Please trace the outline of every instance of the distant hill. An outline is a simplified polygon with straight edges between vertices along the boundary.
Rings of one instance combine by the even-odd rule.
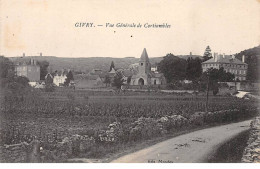
[[[116,68],[128,68],[130,64],[137,63],[139,62],[139,58],[129,57],[121,58],[101,57],[80,58],[66,58],[51,56],[27,56],[25,57],[11,57],[10,60],[15,61],[19,59],[20,60],[32,58],[38,61],[42,61],[45,60],[49,62],[50,64],[49,68],[53,71],[57,70],[66,69],[70,69],[76,72],[86,72],[86,73],[92,70],[93,69],[100,69],[104,71],[108,71],[110,67],[111,62],[113,61],[115,65]],[[163,58],[164,57],[152,57],[154,58],[149,58],[152,65],[153,65],[160,62]],[[188,55],[181,55],[183,56],[178,56],[185,59],[186,59],[190,56]],[[196,55],[192,55],[192,57],[196,57]]]
[[[202,56],[198,55],[178,55],[179,58],[182,58],[187,60],[190,56],[191,57],[194,59],[197,57],[200,57],[198,58],[202,59]]]
[[[246,59],[251,57],[255,57],[259,59],[260,59],[260,45],[258,46],[256,46],[256,47],[244,50],[239,53],[235,54],[236,58],[240,59],[241,61],[242,59],[242,57],[244,54]]]
[[[239,53],[235,54],[235,57],[241,60],[243,55],[245,56],[245,61],[248,65],[247,81],[248,80],[254,82],[259,82],[260,80],[260,68],[259,64],[260,60],[260,44],[259,46],[242,51]]]

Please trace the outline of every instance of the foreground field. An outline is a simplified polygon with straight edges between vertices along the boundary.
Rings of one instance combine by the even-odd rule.
[[[206,101],[205,96],[199,96],[187,94],[165,94],[156,92],[152,93],[140,93],[132,92],[121,94],[114,94],[110,92],[80,91],[61,92],[47,93],[39,91],[35,91],[30,93],[22,98],[5,97],[4,101],[1,108],[1,144],[13,144],[23,142],[30,142],[35,139],[39,140],[42,148],[42,162],[62,161],[72,157],[102,158],[134,143],[140,142],[167,134],[190,129],[205,125],[212,125],[237,121],[250,118],[256,115],[257,102],[250,100],[243,100],[231,97],[210,97],[208,107],[209,112],[205,112]],[[68,147],[72,150],[69,152],[64,152]],[[59,147],[60,143],[63,146]],[[56,154],[51,155],[47,153]]]

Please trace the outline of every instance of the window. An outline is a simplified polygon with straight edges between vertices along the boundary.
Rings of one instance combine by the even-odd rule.
[[[154,80],[154,85],[156,85],[156,80]]]
[[[143,66],[143,63],[141,63],[141,66]]]

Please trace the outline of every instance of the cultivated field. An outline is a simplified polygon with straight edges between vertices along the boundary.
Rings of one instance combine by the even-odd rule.
[[[122,150],[122,147],[135,143],[183,130],[192,129],[205,125],[212,125],[237,121],[250,118],[256,115],[257,102],[252,100],[247,100],[239,99],[229,96],[209,96],[208,113],[205,112],[206,100],[205,95],[177,94],[168,94],[157,92],[135,92],[117,93],[106,91],[70,91],[63,90],[49,93],[38,91],[34,91],[23,97],[3,97],[3,103],[1,106],[1,144],[13,144],[23,142],[29,143],[34,139],[39,140],[42,148],[42,162],[64,161],[68,158],[81,156],[91,158],[102,158],[112,153]],[[67,146],[71,147],[71,152],[66,152]],[[72,144],[65,146],[65,142]]]

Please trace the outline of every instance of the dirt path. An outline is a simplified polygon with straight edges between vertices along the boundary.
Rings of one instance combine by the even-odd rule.
[[[237,135],[242,132],[248,130],[251,120],[220,126],[210,128],[201,130],[178,136],[173,138],[154,145],[150,147],[141,150],[121,157],[117,159],[112,161],[112,163],[143,163],[152,162],[156,163],[161,162],[186,163],[199,162],[205,162],[208,158],[221,144]]]

